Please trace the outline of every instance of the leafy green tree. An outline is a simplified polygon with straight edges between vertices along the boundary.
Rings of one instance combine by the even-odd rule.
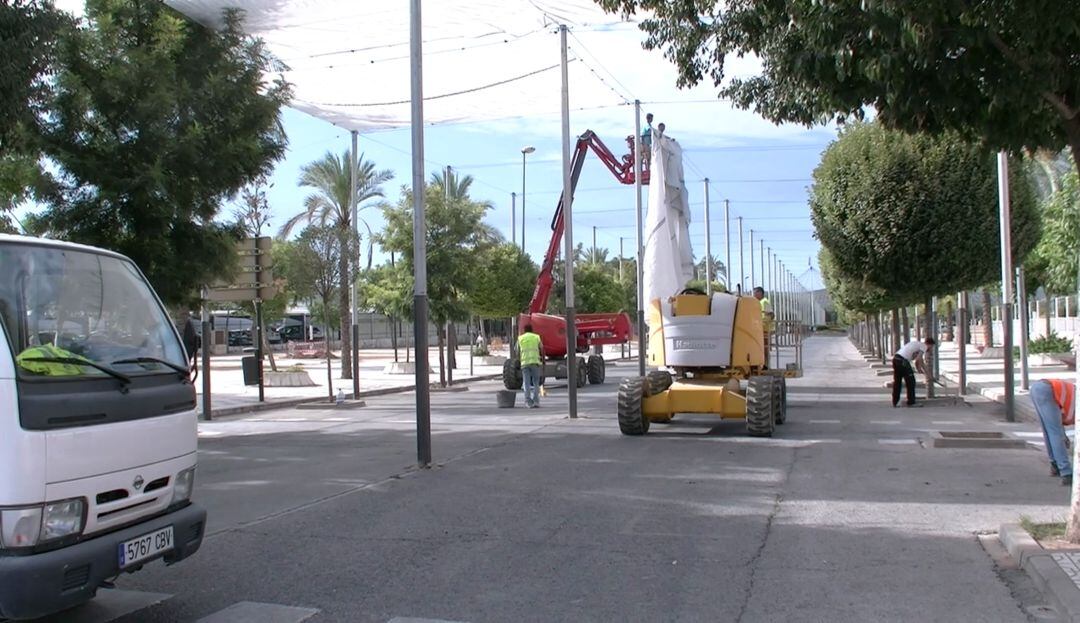
[[[679,69],[679,86],[696,85],[707,76],[719,87],[723,82],[727,55],[752,55],[762,59],[762,74],[731,79],[718,89],[721,96],[774,122],[794,122],[811,125],[833,118],[861,118],[871,108],[885,125],[909,131],[954,131],[986,142],[991,148],[1072,148],[1076,166],[1080,166],[1080,12],[1074,3],[1054,0],[973,2],[884,1],[844,2],[797,0],[786,2],[695,2],[688,0],[597,0],[607,11],[648,12],[641,23],[647,49],[660,48]]]
[[[13,0],[0,3],[0,39],[4,40],[3,54],[0,58],[0,233],[12,233],[16,231],[9,214],[19,204],[30,199],[44,200],[51,187],[51,178],[42,171],[39,162],[39,149],[33,140],[48,92],[48,74],[55,72],[55,55],[58,41],[64,31],[73,27],[73,22],[67,14],[54,8],[51,2],[36,0]]]
[[[624,291],[617,278],[601,265],[589,262],[579,264],[575,271],[575,294],[577,301],[575,311],[579,313],[630,312],[625,306],[627,302],[624,295]]]
[[[826,250],[833,283],[855,284],[850,293],[832,292],[834,299],[851,305],[861,298],[860,310],[869,301],[885,302],[890,307],[924,301],[928,297],[973,288],[1000,278],[996,161],[995,154],[952,133],[937,136],[908,134],[886,129],[877,124],[856,124],[846,127],[826,151],[815,173],[810,199],[811,215],[818,237]],[[1020,167],[1014,167],[1010,176],[1013,258],[1019,265],[1039,238],[1039,220],[1031,185]]]
[[[180,303],[196,295],[200,286],[230,273],[235,263],[235,229],[215,221],[221,204],[251,180],[268,173],[284,151],[286,140],[279,122],[280,107],[289,100],[289,85],[266,74],[279,66],[266,54],[261,43],[243,34],[238,12],[227,12],[219,31],[191,22],[162,2],[132,2],[125,0],[87,0],[86,25],[64,37],[58,52],[58,69],[41,124],[40,151],[57,166],[60,185],[56,197],[49,200],[42,219],[53,236],[122,251],[138,263],[166,303]]]
[[[358,280],[359,286],[359,295],[365,306],[396,321],[408,320],[413,317],[413,305],[414,277],[400,264],[388,263],[362,272]],[[395,361],[398,361],[396,332],[394,338]],[[406,360],[408,360],[408,352],[406,348]]]
[[[279,255],[283,260],[283,272],[293,295],[302,299],[315,299],[318,304],[314,311],[321,313],[325,327],[327,379],[330,400],[334,398],[332,378],[330,339],[331,314],[335,307],[335,296],[339,287],[342,249],[339,233],[333,226],[310,225],[302,231],[295,242],[287,243],[280,248]]]
[[[360,155],[354,171],[350,170],[350,154],[347,150],[340,156],[328,151],[322,158],[303,166],[298,185],[314,189],[304,200],[304,210],[286,221],[278,233],[284,239],[301,222],[333,227],[337,232],[346,251],[340,257],[339,308],[343,311],[339,322],[343,345],[341,361],[342,378],[352,379],[351,320],[344,312],[350,308],[351,263],[358,267],[358,262],[351,262],[350,258],[356,257],[350,199],[352,176],[356,176],[356,202],[359,220],[364,224],[368,232],[368,268],[370,268],[373,254],[373,234],[367,221],[359,216],[359,211],[370,206],[363,204],[371,199],[383,197],[382,184],[393,178],[391,170],[376,170],[374,162],[366,160]]]
[[[487,204],[460,198],[452,198],[448,202],[442,188],[429,183],[424,190],[426,211],[427,281],[430,317],[439,328],[439,341],[440,364],[443,360],[444,335],[441,328],[451,321],[462,321],[468,318],[468,297],[476,281],[482,248],[492,242],[491,228],[483,224],[482,220],[488,208]],[[413,222],[412,191],[404,188],[398,205],[383,207],[385,229],[375,237],[384,250],[400,254],[400,263],[409,274],[416,274],[413,262]],[[441,383],[445,385],[445,365],[440,365]]]
[[[538,269],[534,262],[513,243],[503,242],[482,249],[474,283],[469,292],[468,303],[472,312],[482,318],[503,318],[515,316],[526,309],[535,287]]]
[[[1049,294],[1067,294],[1076,291],[1078,259],[1080,252],[1080,180],[1074,171],[1060,178],[1060,187],[1047,200],[1043,208],[1043,233],[1038,245],[1025,265],[1026,272],[1043,285]]]
[[[47,0],[8,0],[0,4],[0,32],[3,38],[3,54],[0,58],[0,154],[7,154],[13,149],[13,142],[20,144],[25,126],[36,127],[48,90],[47,74],[55,69],[54,65],[57,43],[63,32],[73,26],[70,16],[54,7],[52,2]]]

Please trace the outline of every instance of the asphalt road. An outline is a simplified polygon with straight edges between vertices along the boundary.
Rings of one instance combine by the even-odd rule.
[[[1047,476],[1043,450],[934,449],[927,443],[930,430],[1013,431],[1042,442],[1032,424],[1008,424],[992,403],[893,410],[878,378],[844,337],[815,337],[807,342],[805,378],[790,381],[788,421],[771,440],[745,437],[742,423],[703,416],[680,418],[637,439],[620,435],[614,416],[616,382],[637,370],[633,363],[609,367],[607,384],[580,391],[580,419],[567,419],[565,389],[553,389],[540,410],[495,409],[495,382],[474,384],[468,392],[432,394],[434,468],[416,470],[415,410],[411,393],[369,399],[367,408],[346,411],[276,411],[241,419],[203,423],[196,500],[211,513],[207,537],[198,555],[171,568],[158,563],[117,581],[118,591],[102,591],[95,603],[57,619],[83,622],[296,621],[836,621],[1026,621],[1041,599],[1024,581],[997,568],[976,537],[1024,514],[1043,521],[1059,518],[1067,511],[1068,490]]]

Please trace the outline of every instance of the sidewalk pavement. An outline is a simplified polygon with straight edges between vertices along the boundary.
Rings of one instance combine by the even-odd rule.
[[[325,400],[341,391],[348,398],[353,398],[353,380],[340,378],[340,353],[336,352],[331,362],[331,378],[328,383],[325,359],[295,359],[280,353],[274,353],[275,363],[280,371],[297,365],[306,371],[315,385],[306,387],[264,387],[264,402],[258,400],[258,386],[244,386],[241,359],[243,355],[223,355],[211,357],[211,417],[215,418],[278,408],[294,407],[300,404]],[[359,370],[360,390],[356,397],[361,398],[389,393],[415,390],[415,375],[411,373],[388,373],[387,368],[394,360],[394,351],[390,349],[361,349]],[[469,351],[465,346],[457,352],[456,366],[453,371],[454,385],[480,380],[500,378],[502,373],[502,359],[496,359],[485,365],[480,357],[474,358],[471,375]],[[429,351],[430,383],[439,383],[439,357],[437,347]],[[202,417],[203,370],[200,361],[199,377],[196,381],[198,414]],[[622,358],[621,350],[615,349],[603,353],[609,365]],[[504,350],[491,352],[495,358],[505,358],[508,352]],[[403,348],[399,352],[399,362],[405,362],[405,352]],[[264,363],[264,373],[271,370],[268,358]],[[411,353],[408,361],[415,361]]]

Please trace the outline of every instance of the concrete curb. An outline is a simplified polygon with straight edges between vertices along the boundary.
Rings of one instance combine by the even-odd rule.
[[[1002,524],[999,529],[998,538],[1010,556],[1026,572],[1063,620],[1080,622],[1080,589],[1054,559],[1052,553],[1043,549],[1033,537],[1018,524]]]
[[[278,401],[258,403],[236,407],[211,410],[211,421],[224,417],[247,414],[271,410],[295,407],[302,404],[326,401],[328,397],[320,396],[278,400]],[[385,395],[415,391],[415,384],[397,387],[383,388],[372,390],[362,391],[354,396],[351,392],[345,395],[351,398],[360,398],[381,396]],[[455,380],[455,384],[502,379],[502,373],[478,376],[465,379]],[[199,421],[209,421],[203,419],[199,413]]]
[[[1080,622],[1080,591],[1069,576],[1065,573],[1049,553],[1028,555],[1022,567],[1036,585],[1048,599],[1063,620]]]
[[[998,534],[1000,541],[1013,559],[1023,568],[1026,558],[1033,554],[1042,554],[1044,551],[1038,543],[1020,524],[1001,524]]]

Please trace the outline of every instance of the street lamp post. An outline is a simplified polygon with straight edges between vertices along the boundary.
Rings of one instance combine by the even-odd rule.
[[[526,146],[521,149],[522,157],[522,188],[521,199],[522,223],[521,230],[522,228],[521,244],[522,252],[525,253],[525,232],[526,228],[525,223],[525,196],[526,166],[526,158],[527,154],[535,153],[535,147],[531,146]]]

